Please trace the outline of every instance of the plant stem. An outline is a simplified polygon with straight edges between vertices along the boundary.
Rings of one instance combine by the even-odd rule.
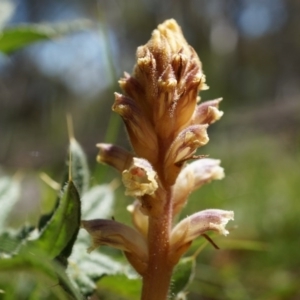
[[[148,242],[149,256],[148,270],[143,277],[142,300],[166,300],[168,297],[168,293],[173,267],[169,262],[168,258],[169,248],[170,233],[172,221],[172,216],[171,193],[168,191],[166,204],[160,217],[155,217],[149,216]]]

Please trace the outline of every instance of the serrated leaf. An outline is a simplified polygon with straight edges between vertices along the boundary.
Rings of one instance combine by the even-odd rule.
[[[34,227],[30,225],[26,225],[21,228],[21,229],[17,230],[9,228],[4,231],[0,233],[0,259],[2,255],[3,256],[5,257],[14,255],[18,250],[20,245],[21,245],[22,241],[26,240],[31,233],[35,230],[35,227]]]
[[[65,248],[74,237],[77,233],[80,225],[80,202],[79,195],[75,186],[70,180],[65,188],[58,207],[50,220],[44,228],[40,235],[36,240],[28,242],[24,250],[29,248],[38,249],[43,252],[47,253],[48,257],[53,258],[57,257]]]
[[[71,160],[72,168],[72,179],[78,191],[81,196],[85,193],[86,193],[89,187],[89,182],[90,174],[89,170],[86,156],[83,150],[77,141],[73,138],[71,138],[70,143]]]
[[[84,230],[79,233],[78,239],[73,248],[72,254],[69,258],[69,262],[67,272],[70,278],[85,296],[91,295],[96,288],[96,282],[102,277],[106,275],[110,275],[123,274],[127,277],[132,278],[136,278],[136,274],[132,271],[128,265],[118,261],[108,256],[97,251],[93,251],[92,253],[87,253],[87,249],[89,241],[88,235]]]
[[[19,181],[16,180],[8,177],[2,177],[0,180],[0,208],[1,206],[0,213],[0,231],[4,229],[5,222],[9,214],[13,208],[16,202],[17,202],[20,195],[20,185]]]
[[[86,193],[84,195],[82,199],[82,218],[85,219],[99,219],[99,218],[103,219],[111,217],[112,210],[114,201],[114,194],[112,190],[109,185],[99,185],[92,188]]]
[[[191,256],[192,257],[185,257],[181,259],[174,269],[173,276],[172,274],[171,293],[172,299],[176,299],[177,295],[181,292],[185,290],[190,282],[192,281],[195,271],[196,266],[195,259],[195,258]]]
[[[87,249],[90,245],[90,238],[86,231],[81,230],[68,261],[69,262],[67,272],[70,278],[85,296],[91,295],[97,287],[96,284],[99,279],[106,275],[110,275],[123,274],[125,277],[136,278],[136,273],[131,270],[129,266],[97,251],[94,251],[88,255]],[[110,217],[114,200],[114,195],[113,191],[109,185],[100,185],[92,188],[86,193],[84,195],[82,199],[82,213],[84,219],[103,218]]]
[[[0,35],[0,51],[7,54],[11,53],[19,49],[35,42],[57,38],[67,34],[82,30],[85,30],[92,27],[92,23],[87,20],[79,20],[70,22],[58,24],[26,24],[9,28],[4,29]]]
[[[0,289],[4,291],[5,299],[30,299],[29,297],[32,292],[32,288],[37,284],[41,284],[43,286],[43,290],[47,292],[49,296],[41,299],[71,299],[69,298],[78,300],[82,299],[81,295],[76,291],[61,268],[56,264],[52,262],[46,257],[42,255],[32,255],[28,253],[22,254],[13,258],[0,260]],[[64,291],[58,283],[62,282],[66,289]]]
[[[9,254],[15,251],[18,247],[21,241],[18,237],[16,233],[10,230],[9,231],[5,231],[0,234],[0,257],[1,259],[1,254]]]
[[[88,190],[90,173],[89,170],[86,156],[84,152],[78,142],[73,138],[70,141],[69,150],[71,153],[71,162],[72,164],[71,169],[72,175],[72,179],[75,185],[80,196],[81,196]],[[47,223],[51,218],[59,205],[61,196],[64,190],[61,190],[56,200],[55,206],[51,212],[43,215],[40,218],[38,225],[39,230],[42,230]],[[68,182],[69,178],[69,161],[66,166],[65,174],[64,174],[61,186],[64,187],[67,182]]]

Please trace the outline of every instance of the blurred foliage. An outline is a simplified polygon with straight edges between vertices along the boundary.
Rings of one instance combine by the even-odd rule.
[[[72,112],[75,130],[87,153],[88,162],[92,167],[91,187],[103,182],[109,182],[117,175],[103,166],[96,166],[94,162],[97,151],[94,145],[98,142],[118,140],[118,144],[128,145],[124,129],[120,129],[117,117],[112,120],[110,110],[113,100],[113,91],[118,91],[117,82],[123,71],[130,71],[133,66],[136,47],[146,42],[152,30],[164,19],[172,17],[181,25],[187,39],[200,55],[210,90],[200,95],[204,100],[224,96],[221,107],[225,112],[224,118],[210,129],[210,143],[200,151],[214,158],[220,158],[227,174],[224,180],[204,187],[192,195],[183,215],[206,208],[220,208],[234,210],[236,219],[229,238],[223,239],[212,237],[222,250],[216,250],[209,246],[197,257],[197,266],[192,284],[188,288],[187,299],[300,299],[298,284],[300,266],[299,247],[299,183],[300,69],[299,17],[300,7],[298,0],[248,0],[226,1],[217,0],[155,1],[117,1],[26,0],[12,2],[7,0],[2,2],[0,18],[0,28],[5,33],[25,22],[31,31],[36,23],[41,27],[45,22],[60,22],[88,18],[96,27],[59,38],[42,33],[43,38],[51,39],[0,57],[0,163],[6,174],[24,169],[21,197],[5,224],[17,227],[23,220],[34,223],[40,211],[47,212],[55,203],[55,192],[37,179],[37,172],[46,172],[56,179],[61,175],[67,137],[65,122],[66,112]],[[114,289],[114,283],[124,276],[115,269],[116,277],[105,277],[98,284],[100,299],[134,299],[138,289],[138,280],[128,281],[128,296]],[[19,271],[18,260],[10,271],[18,274],[19,290],[27,286],[37,287],[31,290],[35,299],[50,297],[41,284],[51,285],[54,278],[46,276],[42,283],[36,283]],[[32,229],[29,225],[23,230],[11,229],[0,236],[0,251],[11,251],[18,248],[19,241],[27,237]],[[129,215],[123,212],[131,200],[123,195],[123,190],[119,189],[115,193],[118,201],[113,214],[118,220],[129,221]],[[88,278],[78,278],[73,282],[85,282],[89,292],[95,288],[94,282],[100,275],[88,274]],[[11,186],[19,183],[17,174],[12,180],[2,177],[0,186],[6,186],[5,193],[10,193]],[[30,259],[24,258],[27,269],[31,268]],[[191,255],[202,241],[199,239],[192,249]],[[104,197],[103,188],[99,186],[99,198]],[[69,267],[73,275],[76,269],[72,262]],[[91,189],[84,194],[96,198]],[[18,199],[11,196],[10,206]],[[108,207],[113,204],[111,199],[106,202]],[[17,35],[19,46],[24,45]],[[108,210],[106,216],[111,217],[112,212]],[[0,39],[0,49],[5,49]],[[116,254],[116,258],[122,261],[122,257]],[[102,251],[96,259],[101,260]],[[43,198],[41,203],[35,199]]]
[[[113,189],[107,185],[95,186],[89,189],[89,172],[84,151],[72,136],[70,140],[69,159],[67,178],[64,178],[55,205],[51,212],[40,217],[37,227],[26,225],[17,230],[11,228],[6,224],[7,218],[13,208],[13,204],[22,196],[19,186],[14,180],[7,177],[0,178],[0,204],[5,214],[0,215],[0,293],[7,299],[86,299],[94,293],[97,288],[97,281],[107,275],[120,276],[120,286],[126,286],[128,280],[138,282],[136,273],[123,260],[95,251],[90,254],[86,253],[90,243],[89,235],[85,232],[79,233],[82,212],[83,218],[90,219],[95,215],[99,218],[107,218],[112,211],[113,199]],[[139,288],[128,292],[129,298],[139,292]],[[13,276],[13,281],[8,275]]]
[[[65,34],[69,34],[75,31],[87,29],[87,28],[91,27],[91,23],[86,21],[77,21],[70,23],[62,24],[54,26],[53,25],[41,24],[17,26],[3,30],[1,34],[0,41],[0,51],[5,54],[9,54],[15,51],[20,50],[20,48],[27,46],[34,42],[52,39],[57,38]]]

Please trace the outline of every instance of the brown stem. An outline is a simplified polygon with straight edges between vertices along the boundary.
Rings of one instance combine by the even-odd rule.
[[[168,296],[169,287],[173,268],[168,259],[170,234],[172,221],[172,216],[171,193],[168,191],[166,204],[160,217],[149,217],[148,241],[149,259],[148,267],[143,277],[142,300],[166,300]]]

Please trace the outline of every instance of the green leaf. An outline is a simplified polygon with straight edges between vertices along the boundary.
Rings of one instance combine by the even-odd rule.
[[[87,220],[92,219],[97,219],[101,218],[102,219],[111,217],[114,200],[114,193],[109,185],[99,185],[92,188],[86,193],[84,195],[82,199],[82,218]]]
[[[0,233],[0,259],[2,254],[5,257],[14,255],[18,250],[22,242],[28,238],[29,234],[33,232],[36,228],[30,225],[26,225],[21,228],[22,229],[16,230],[10,228]]]
[[[80,224],[80,202],[79,195],[75,186],[70,180],[65,188],[58,207],[54,214],[41,233],[37,240],[31,241],[25,246],[25,251],[29,246],[29,248],[38,249],[45,252],[52,259],[60,255],[63,250],[67,247],[70,241],[74,240],[74,236],[77,235]]]
[[[171,289],[171,293],[172,299],[176,299],[178,294],[186,289],[188,285],[192,280],[194,275],[196,266],[195,259],[192,255],[191,257],[186,257],[182,258],[176,266],[173,273],[172,280]]]
[[[0,259],[2,253],[7,255],[17,250],[18,247],[21,241],[21,239],[19,239],[17,233],[11,230],[9,230],[2,232],[0,235]]]
[[[71,171],[72,177],[72,179],[78,191],[81,196],[85,193],[86,193],[89,187],[89,182],[90,174],[89,170],[86,156],[84,152],[78,142],[73,138],[71,138],[70,143],[71,161],[72,167]]]
[[[79,194],[79,195],[83,195],[87,190],[89,186],[89,179],[90,175],[86,156],[84,152],[78,142],[74,138],[70,138],[70,148],[69,150],[71,155],[70,156],[69,165],[71,162],[71,176],[75,186]],[[66,246],[56,258],[62,265],[67,266],[67,259],[70,255],[72,251],[73,246],[76,240],[80,224],[80,217],[79,222],[75,225],[77,229],[71,238]],[[81,210],[79,207],[79,214]]]
[[[4,229],[5,222],[7,218],[13,207],[17,201],[20,195],[20,185],[19,181],[8,177],[2,177],[0,180],[0,208],[1,206],[0,213],[0,231]]]
[[[117,300],[120,296],[120,299],[125,300],[136,300],[140,299],[141,289],[141,279],[130,279],[126,276],[121,274],[120,275],[106,276],[102,278],[98,284],[99,290],[105,292],[106,299],[112,299]]]
[[[85,30],[92,27],[92,23],[87,20],[78,20],[70,22],[58,24],[26,24],[18,26],[7,28],[0,32],[0,51],[7,54],[22,48],[35,42],[57,38],[67,34],[82,30]]]
[[[87,251],[89,240],[89,236],[84,230],[79,233],[78,239],[73,248],[72,254],[69,258],[69,262],[67,272],[70,278],[85,296],[91,295],[96,288],[96,282],[101,278],[106,275],[110,275],[123,274],[127,277],[132,278],[136,278],[136,275],[129,266],[97,251],[96,250],[89,254]]]
[[[84,194],[87,190],[89,185],[89,171],[86,156],[78,142],[73,138],[71,138],[69,150],[70,152],[70,159],[68,164],[72,164],[67,169],[63,182],[67,181],[69,177],[69,172],[71,172],[72,181],[68,183],[69,186],[72,182],[72,188],[67,192],[68,196],[66,197],[75,198],[75,203],[79,204],[75,208],[75,213],[70,215],[70,219],[69,224],[65,224],[66,232],[61,235],[63,236],[61,242],[57,249],[59,252],[56,251],[55,259],[60,262],[63,266],[67,267],[67,259],[71,254],[74,243],[75,243],[80,225],[80,216],[81,210],[80,205],[80,194]],[[39,222],[39,228],[46,230],[52,219],[57,219],[58,210],[64,200],[64,197],[58,197],[55,207],[52,212],[46,215],[42,216]],[[40,242],[40,246],[45,244],[45,242]],[[63,191],[62,191],[63,195],[67,194]],[[48,241],[47,234],[45,240]]]
[[[71,169],[72,179],[75,185],[80,196],[81,196],[88,190],[89,184],[89,180],[90,174],[87,162],[87,159],[85,154],[78,142],[73,138],[70,141],[69,149],[71,156],[71,165],[72,163]],[[56,203],[53,209],[50,213],[45,214],[41,216],[39,222],[38,227],[41,231],[47,223],[51,218],[55,212],[59,205],[60,201],[61,195],[64,191],[61,191],[56,200]],[[69,161],[68,161],[64,176],[61,185],[63,188],[68,181],[69,179]]]
[[[126,276],[134,276],[129,274],[128,266],[115,260],[108,256],[95,251],[89,254],[87,253],[87,249],[90,245],[90,238],[86,231],[81,230],[68,261],[69,262],[67,272],[71,279],[84,295],[88,296],[92,294],[96,288],[96,282],[105,275],[121,274],[126,273]],[[112,211],[112,207],[114,202],[114,193],[109,185],[100,185],[94,187],[84,194],[82,201],[82,213],[84,219],[103,218],[109,217]]]
[[[33,294],[33,289],[37,288],[39,289],[35,294],[44,295],[38,299],[71,299],[82,299],[81,295],[75,290],[62,269],[55,263],[51,261],[46,257],[42,255],[34,255],[27,253],[22,253],[24,254],[8,259],[0,259],[0,290],[2,290],[5,296],[5,299],[34,299]],[[63,289],[59,283],[62,283],[66,289]]]

